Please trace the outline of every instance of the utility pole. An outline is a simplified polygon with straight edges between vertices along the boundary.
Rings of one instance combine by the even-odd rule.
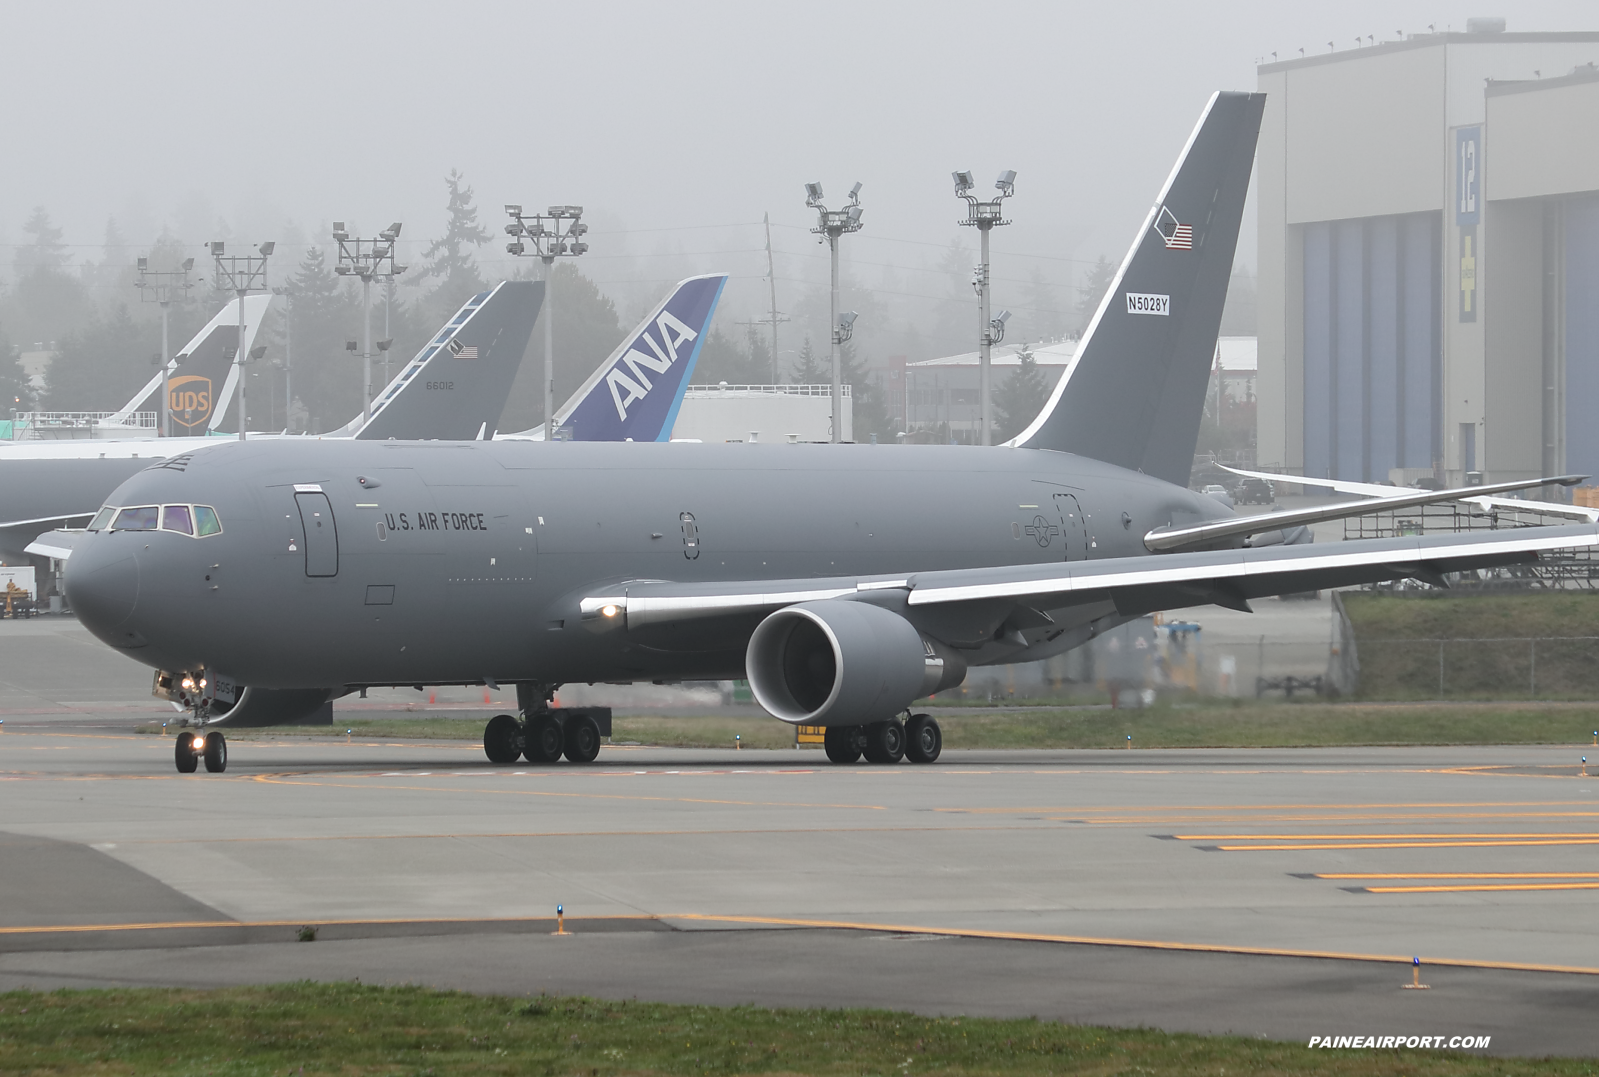
[[[975,268],[973,285],[979,296],[981,437],[981,445],[988,446],[992,441],[991,387],[991,347],[1003,339],[1004,327],[1010,316],[1009,311],[1002,311],[999,317],[990,319],[990,278],[989,233],[994,226],[1009,225],[1010,221],[1002,219],[1001,202],[1013,194],[1015,170],[1008,170],[1001,173],[994,186],[1001,192],[993,200],[983,201],[970,193],[974,183],[971,171],[953,172],[956,194],[968,202],[969,214],[967,219],[959,222],[962,226],[976,226],[980,233],[980,264]]]
[[[270,241],[257,246],[258,255],[231,256],[225,255],[225,243],[214,240],[208,246],[216,266],[216,285],[219,290],[234,290],[238,301],[238,337],[235,352],[239,406],[239,441],[247,441],[248,414],[246,405],[247,357],[244,352],[245,330],[244,299],[250,290],[263,290],[267,288],[267,260],[275,248],[275,243]]]
[[[780,382],[779,369],[777,327],[780,321],[788,321],[786,317],[780,316],[777,306],[775,286],[775,274],[769,217],[769,213],[763,215],[763,222],[765,226],[766,246],[770,292],[771,359],[772,367],[772,384],[776,385]]]
[[[860,230],[862,211],[858,196],[862,185],[859,181],[850,190],[848,207],[830,212],[822,203],[823,193],[821,183],[807,183],[805,187],[807,196],[806,205],[819,211],[819,222],[813,233],[825,237],[830,246],[831,266],[830,315],[831,320],[832,442],[836,444],[842,440],[842,393],[841,346],[851,338],[853,325],[857,317],[855,312],[840,312],[839,239],[842,235]]]
[[[187,302],[193,283],[188,276],[194,265],[194,258],[186,259],[178,271],[150,271],[147,257],[138,257],[137,264],[139,278],[135,285],[140,291],[141,301],[158,303],[161,311],[162,417],[160,432],[162,437],[171,437],[170,424],[171,409],[170,394],[170,375],[172,368],[169,340],[169,313],[172,302]]]
[[[372,349],[370,287],[374,278],[391,279],[409,267],[394,264],[394,248],[402,225],[397,221],[375,239],[351,238],[342,222],[334,222],[332,235],[339,245],[339,256],[335,272],[339,275],[356,275],[362,280],[363,310],[363,425],[371,419],[371,353]],[[387,335],[388,317],[385,313],[385,331]],[[385,368],[387,363],[385,347]]]
[[[507,252],[517,256],[528,254],[541,258],[546,290],[540,315],[544,322],[544,384],[543,388],[545,441],[550,442],[554,437],[553,381],[554,377],[552,279],[554,260],[559,256],[580,256],[590,248],[581,239],[589,228],[580,221],[583,210],[581,206],[550,206],[545,214],[524,215],[520,205],[507,204],[503,207],[512,220],[504,229],[513,238],[506,248]]]

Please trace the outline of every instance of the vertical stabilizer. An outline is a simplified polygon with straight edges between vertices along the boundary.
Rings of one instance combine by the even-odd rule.
[[[344,430],[363,440],[473,440],[484,430],[494,432],[525,353],[544,295],[545,283],[533,281],[506,281],[472,297],[382,391],[373,404],[371,420],[362,428],[359,415]]]
[[[1075,356],[1038,418],[1009,444],[1076,453],[1183,485],[1188,482],[1251,172],[1265,94],[1218,92],[1211,99],[1078,346]]]
[[[238,344],[239,299],[231,300],[167,362],[168,386],[171,400],[173,436],[202,435],[218,426],[228,408],[236,379],[234,359]],[[134,412],[142,410],[161,411],[162,372],[158,371],[119,411],[104,421],[106,427],[125,423]],[[274,297],[264,293],[245,297],[245,349],[252,347]]]
[[[686,390],[728,275],[712,274],[685,279],[638,325],[556,413],[555,426],[567,440],[600,441],[669,441]]]

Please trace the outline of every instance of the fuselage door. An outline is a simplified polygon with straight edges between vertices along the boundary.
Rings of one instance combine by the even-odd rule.
[[[1064,541],[1064,560],[1087,559],[1088,543],[1086,521],[1079,503],[1075,495],[1068,493],[1057,493],[1053,495],[1055,506],[1059,515],[1060,525]]]
[[[303,526],[303,544],[306,575],[312,577],[334,577],[338,570],[338,543],[336,527],[329,499],[325,493],[296,492],[295,497]]]

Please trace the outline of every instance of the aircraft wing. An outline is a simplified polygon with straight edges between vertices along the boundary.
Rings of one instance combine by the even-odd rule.
[[[1556,484],[1570,486],[1584,481],[1587,476],[1560,476],[1444,490],[1403,493],[1357,501],[1230,518],[1181,528],[1157,528],[1144,535],[1144,546],[1155,553],[1210,546],[1243,536],[1278,530],[1289,527],[1453,500],[1462,500],[1467,497]]]
[[[1259,472],[1219,465],[1224,470],[1243,477],[1260,479],[1275,483],[1287,483],[1371,497],[1390,497],[1400,488],[1388,485]],[[1553,502],[1481,496],[1458,498],[1461,502],[1476,505],[1485,510],[1499,509],[1533,511],[1554,515],[1566,516],[1591,522],[1599,521],[1599,509]],[[1544,480],[1552,484],[1558,480]],[[1471,488],[1480,491],[1481,487]]]
[[[919,614],[936,614],[945,625],[959,623],[963,605],[973,620],[1002,625],[1019,606],[1033,610],[1039,627],[1051,623],[1046,611],[1109,602],[1124,616],[1212,603],[1246,609],[1251,598],[1407,578],[1443,585],[1443,574],[1536,561],[1546,551],[1599,546],[1599,526],[1574,525],[1338,543],[1204,551],[1023,566],[1002,566],[877,576],[691,584],[636,580],[595,591],[579,602],[584,625],[596,631],[668,627],[719,618],[752,618],[795,603],[841,599],[864,600],[896,607],[915,623]]]

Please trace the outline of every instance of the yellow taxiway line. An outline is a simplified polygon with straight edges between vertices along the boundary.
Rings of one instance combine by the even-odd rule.
[[[1172,941],[979,930],[864,922],[699,914],[663,914],[659,919],[718,922],[825,929],[839,929],[1013,941],[1025,941],[1188,952],[1325,959],[1411,965],[1413,955],[1393,955],[1176,942]],[[1423,957],[1424,965],[1485,969],[1599,975],[1599,968],[1594,967],[1452,958]]]

